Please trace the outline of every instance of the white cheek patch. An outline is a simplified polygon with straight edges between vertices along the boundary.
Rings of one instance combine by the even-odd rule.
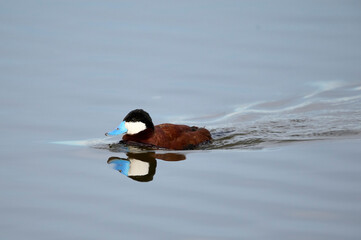
[[[148,174],[149,173],[149,169],[150,165],[148,162],[144,162],[139,160],[130,158],[129,160],[130,162],[130,167],[128,172],[128,176],[144,176]]]
[[[128,131],[127,130],[127,134],[134,135],[132,134],[136,134],[146,129],[146,125],[142,122],[125,122],[125,126]]]

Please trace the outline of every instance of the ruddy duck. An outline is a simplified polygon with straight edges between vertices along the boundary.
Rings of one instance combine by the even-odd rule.
[[[194,126],[180,125],[166,123],[154,126],[154,125],[150,116],[147,112],[141,109],[137,109],[128,113],[118,127],[112,131],[105,134],[113,136],[126,133],[122,138],[124,143],[132,145],[140,145],[176,150],[184,150],[193,149],[202,143],[206,143],[212,140],[210,132],[204,128],[199,128]]]

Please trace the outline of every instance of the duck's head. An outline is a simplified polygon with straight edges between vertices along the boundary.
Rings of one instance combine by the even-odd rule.
[[[113,136],[125,133],[131,135],[137,134],[145,130],[150,129],[154,130],[154,125],[150,116],[147,112],[141,109],[135,109],[127,114],[123,120],[120,124],[115,130],[105,133],[106,136]]]

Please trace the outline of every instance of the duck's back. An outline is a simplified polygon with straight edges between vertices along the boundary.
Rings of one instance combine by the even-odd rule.
[[[137,138],[137,136],[133,136],[125,135],[122,140],[129,141],[140,142],[146,144],[150,144],[158,147],[177,150],[193,149],[200,144],[212,140],[211,135],[209,131],[204,128],[192,127],[185,125],[178,125],[165,123],[155,126],[153,134],[146,138],[142,139]]]

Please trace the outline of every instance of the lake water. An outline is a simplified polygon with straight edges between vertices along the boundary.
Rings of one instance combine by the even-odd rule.
[[[0,144],[0,239],[177,239],[198,240],[211,239],[361,239],[361,5],[359,1],[278,1],[1,1],[0,6]],[[193,151],[148,151],[115,144],[120,138],[106,138],[103,133],[116,127],[127,113],[134,108],[143,108],[150,113],[155,124],[167,122],[203,126],[211,130],[214,141]],[[130,172],[141,171],[141,177],[128,177],[118,171],[126,163]]]

